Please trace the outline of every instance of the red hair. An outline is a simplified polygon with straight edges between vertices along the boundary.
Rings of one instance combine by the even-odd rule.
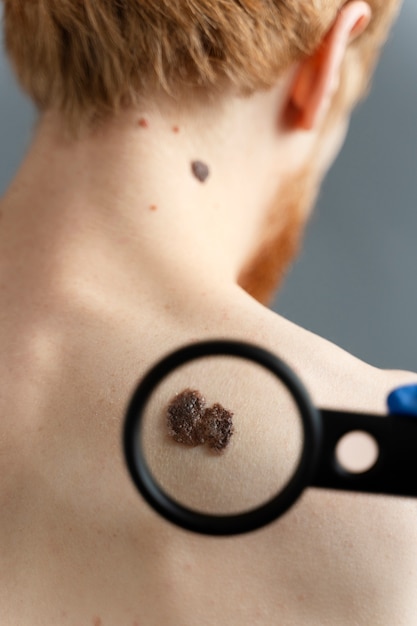
[[[58,109],[62,116],[63,129],[76,136],[115,116],[121,109],[139,105],[159,92],[165,93],[179,102],[184,101],[194,90],[206,97],[219,97],[228,93],[246,95],[272,87],[280,74],[294,62],[313,52],[329,28],[345,0],[8,0],[4,0],[4,45],[21,86],[42,113],[49,109]],[[399,4],[398,0],[368,0],[373,12],[372,21],[366,32],[353,43],[348,61],[350,80],[355,73],[352,66],[360,67],[354,89],[345,90],[351,99],[357,98],[366,88],[367,78]]]

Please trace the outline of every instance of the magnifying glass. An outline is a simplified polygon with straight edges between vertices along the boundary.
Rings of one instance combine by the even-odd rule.
[[[271,352],[250,343],[220,340],[197,343],[176,350],[156,364],[139,383],[128,405],[123,432],[123,448],[128,470],[135,485],[146,501],[162,516],[183,528],[207,535],[232,535],[252,531],[276,520],[294,504],[307,487],[417,497],[417,420],[407,415],[368,415],[315,408],[301,380],[284,362]],[[351,467],[343,462],[343,447],[352,435],[359,433],[371,441],[376,454],[366,468]]]

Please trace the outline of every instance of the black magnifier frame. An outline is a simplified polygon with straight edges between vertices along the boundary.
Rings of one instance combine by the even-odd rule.
[[[152,368],[136,389],[127,411],[123,434],[123,445],[125,457],[130,474],[139,491],[150,505],[165,518],[182,527],[202,534],[215,535],[233,535],[252,531],[277,519],[293,505],[306,487],[310,487],[375,494],[381,494],[417,498],[417,416],[402,414],[376,415],[335,410],[319,409],[314,407],[303,384],[295,373],[280,359],[272,353],[255,345],[243,342],[222,340],[197,343],[181,349],[169,355]],[[140,428],[142,413],[152,392],[166,375],[179,366],[195,359],[217,355],[241,357],[255,362],[272,372],[288,389],[298,407],[303,426],[304,438],[302,454],[295,472],[285,487],[277,496],[258,508],[238,515],[215,516],[198,513],[182,506],[163,491],[152,477],[142,453]],[[364,472],[349,472],[337,461],[336,450],[339,441],[347,434],[354,431],[365,432],[373,438],[378,445],[379,455],[373,466]]]
[[[292,370],[280,359],[270,352],[258,346],[245,342],[226,340],[202,342],[183,347],[164,358],[151,369],[138,385],[128,406],[123,431],[123,447],[126,463],[132,479],[142,496],[159,514],[182,528],[207,535],[234,535],[255,530],[273,521],[287,511],[299,497],[306,486],[310,484],[315,471],[320,449],[321,435],[321,423],[318,412],[313,405],[304,386]],[[290,479],[278,495],[259,507],[240,514],[228,515],[213,515],[205,514],[186,508],[163,491],[153,477],[143,456],[142,445],[141,420],[146,405],[153,391],[168,374],[181,365],[208,356],[229,356],[240,357],[254,362],[272,372],[289,390],[298,408],[303,427],[304,443],[298,465]]]

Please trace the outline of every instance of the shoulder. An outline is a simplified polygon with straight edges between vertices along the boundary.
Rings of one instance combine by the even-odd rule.
[[[335,344],[297,325],[250,299],[242,306],[240,325],[240,333],[246,335],[248,340],[267,349],[279,357],[294,371],[306,388],[314,404],[322,408],[331,408],[343,410],[376,412],[381,415],[387,412],[386,400],[390,392],[397,387],[417,382],[417,373],[397,370],[383,370],[363,361]]]

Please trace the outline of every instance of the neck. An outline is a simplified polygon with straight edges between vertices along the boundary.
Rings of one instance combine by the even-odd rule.
[[[64,266],[78,275],[98,280],[120,280],[121,275],[135,284],[148,280],[153,286],[177,284],[180,276],[182,284],[202,283],[219,285],[236,281],[240,270],[256,246],[266,214],[276,196],[279,185],[279,168],[277,162],[276,101],[281,89],[242,100],[230,101],[221,114],[208,110],[193,116],[154,105],[150,111],[125,113],[93,137],[72,142],[64,141],[59,133],[59,119],[55,113],[48,113],[41,120],[28,153],[2,202],[4,211],[3,227],[16,234],[17,242],[25,232],[36,245],[32,254],[47,250],[50,255],[55,251],[55,267]],[[192,166],[196,160],[207,165],[208,175],[204,182],[197,168]]]

